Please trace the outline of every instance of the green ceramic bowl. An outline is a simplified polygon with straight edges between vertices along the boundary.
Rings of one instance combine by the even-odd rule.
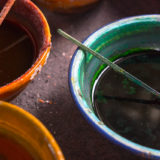
[[[160,15],[143,15],[145,16],[140,16],[123,19],[109,25],[105,26],[94,33],[87,38],[84,42],[85,45],[89,47],[98,52],[112,61],[124,56],[124,52],[126,54],[132,53],[134,51],[146,49],[153,49],[160,50]],[[94,57],[90,54],[85,54],[82,50],[78,49],[75,53],[72,59],[70,66],[69,75],[69,79],[70,89],[73,97],[78,107],[89,122],[101,133],[106,137],[112,141],[133,152],[144,156],[148,158],[153,158],[160,159],[160,150],[149,148],[133,142],[121,136],[117,133],[112,130],[107,126],[102,123],[96,115],[93,108],[92,99],[92,90],[95,83],[101,71],[107,66],[101,62],[101,61]]]

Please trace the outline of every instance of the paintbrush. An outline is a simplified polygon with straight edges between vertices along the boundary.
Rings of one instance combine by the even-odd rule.
[[[100,60],[105,63],[109,66],[115,71],[121,74],[127,78],[131,81],[142,87],[147,90],[147,91],[151,93],[159,98],[160,98],[160,93],[142,81],[125,70],[117,65],[117,64],[112,63],[110,60],[104,57],[97,52],[96,52],[93,50],[89,48],[73,37],[62,30],[60,29],[58,29],[57,32],[62,36],[71,41],[78,46],[83,50],[90,53]]]
[[[5,4],[0,13],[0,26],[2,24],[5,18],[13,5],[15,1],[16,0],[8,0]]]

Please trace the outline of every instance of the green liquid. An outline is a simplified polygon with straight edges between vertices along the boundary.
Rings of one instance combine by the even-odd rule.
[[[114,71],[108,66],[98,78],[98,82],[95,86],[94,93],[94,108],[97,115],[106,125],[119,134],[124,137],[139,144],[153,148],[160,149],[160,100],[152,94],[147,91],[143,88],[135,84],[123,76]],[[160,51],[149,50],[147,51],[137,52],[117,60],[116,63],[121,67],[149,85],[160,92]]]

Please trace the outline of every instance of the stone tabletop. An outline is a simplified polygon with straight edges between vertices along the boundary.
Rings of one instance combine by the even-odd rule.
[[[75,104],[70,93],[68,83],[68,70],[71,58],[74,53],[76,46],[56,33],[57,28],[61,28],[73,36],[81,41],[85,39],[90,34],[99,28],[114,21],[125,17],[143,14],[160,13],[160,0],[147,0],[143,1],[137,0],[123,0],[119,1],[115,0],[102,0],[96,7],[89,11],[81,14],[65,15],[52,12],[40,7],[48,21],[52,35],[52,49],[46,65],[44,66],[42,70],[32,82],[14,99],[10,102],[17,105],[33,114],[35,116],[46,126],[56,139],[64,154],[66,160],[145,160],[112,143],[104,137],[89,124],[84,118]]]

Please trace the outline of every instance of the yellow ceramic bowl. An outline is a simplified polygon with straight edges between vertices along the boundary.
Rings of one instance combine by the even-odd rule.
[[[55,140],[50,133],[43,125],[41,122],[29,113],[22,109],[16,106],[6,102],[0,101],[0,135],[2,134],[6,134],[7,136],[11,136],[12,138],[13,139],[24,146],[26,150],[30,153],[35,160],[64,160],[63,154],[62,153],[58,145]],[[0,151],[0,157],[1,155],[1,149]]]
[[[88,10],[89,9],[97,2],[100,0],[34,0],[40,3],[44,6],[50,9],[51,10],[58,12],[67,13],[74,13]]]
[[[4,86],[0,87],[0,100],[6,100],[11,98],[21,91],[35,76],[40,71],[42,67],[45,63],[49,54],[51,46],[51,36],[49,27],[47,22],[44,16],[40,10],[29,0],[16,0],[14,5],[7,16],[7,20],[8,19],[22,26],[27,29],[34,39],[34,40],[36,44],[37,53],[35,61],[31,67],[22,75],[18,78]],[[3,7],[7,0],[0,0],[0,9]]]

